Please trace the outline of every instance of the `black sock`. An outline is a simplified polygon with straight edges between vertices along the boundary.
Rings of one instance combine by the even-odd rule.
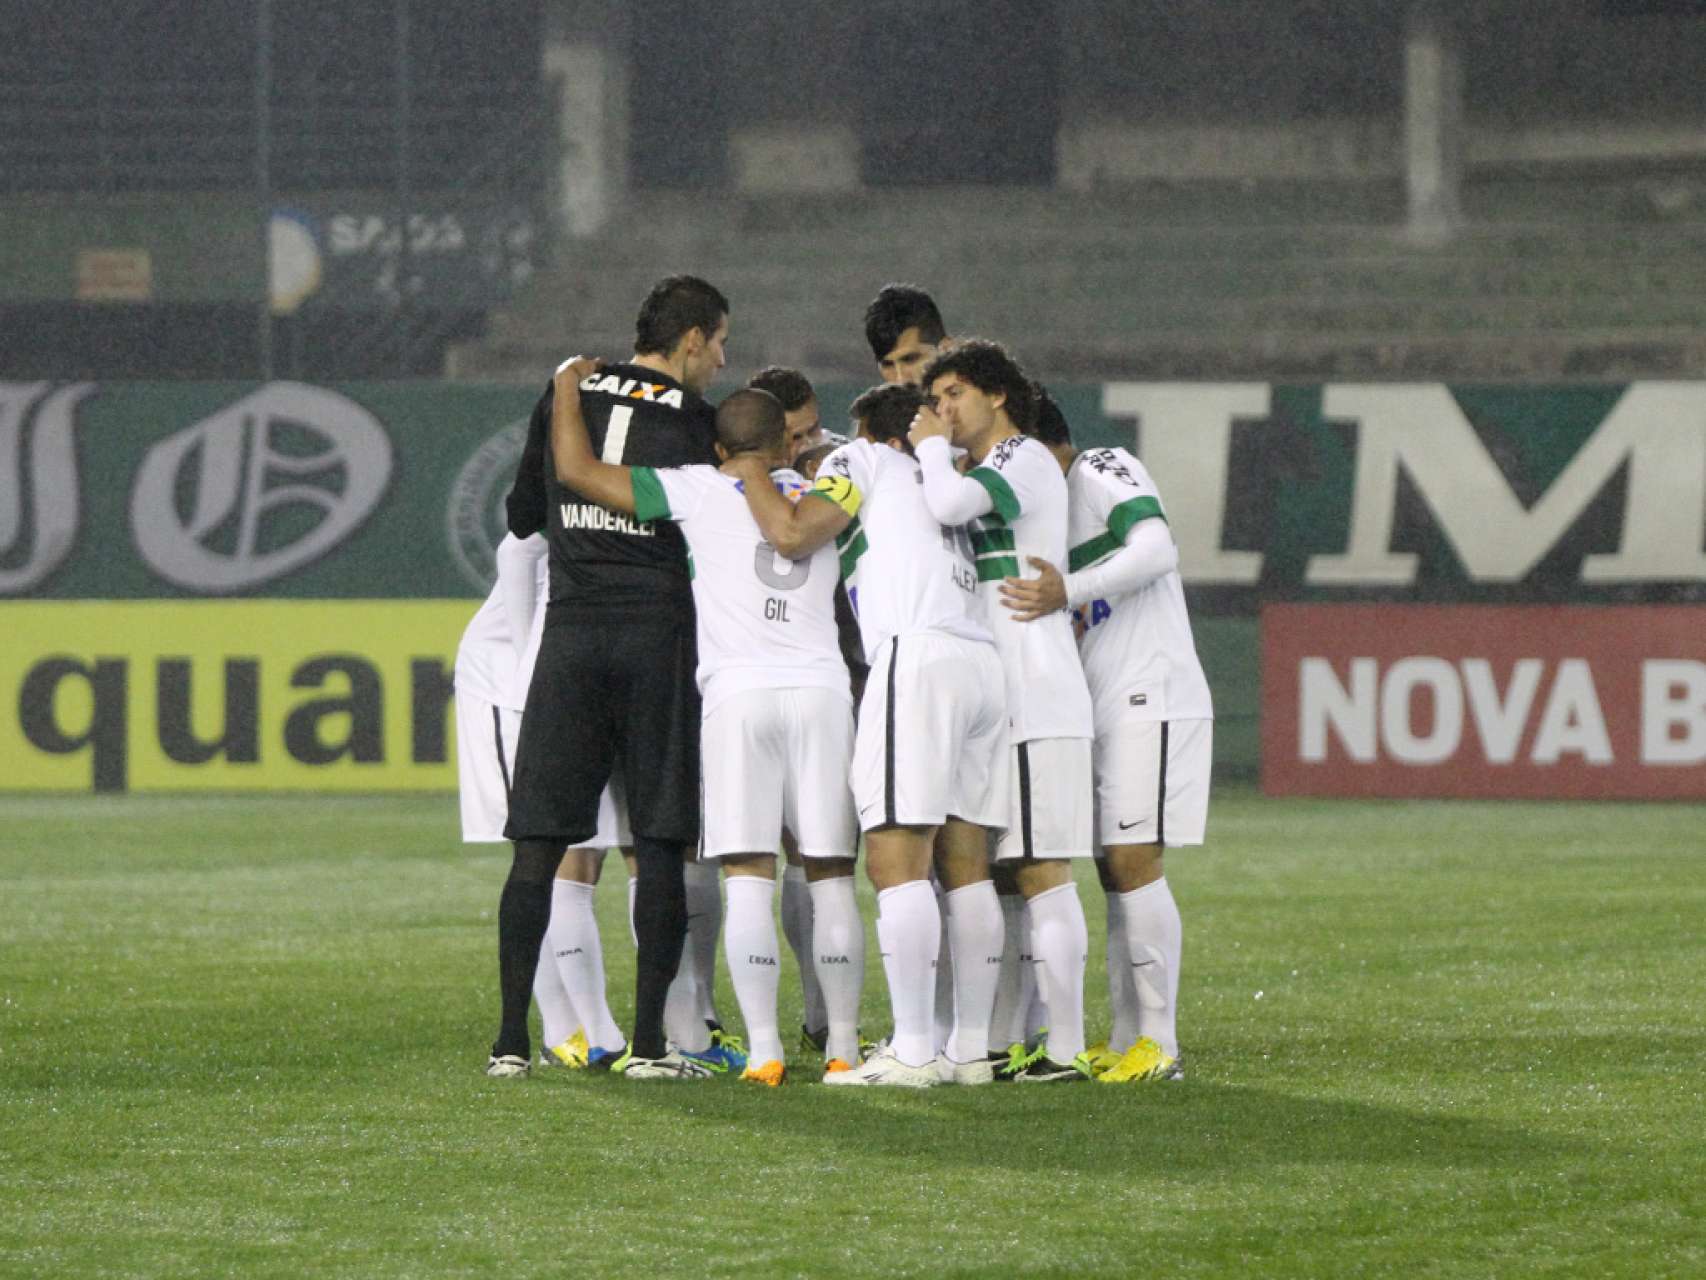
[[[637,1057],[656,1058],[665,1053],[664,1010],[668,990],[678,971],[687,929],[687,909],[683,867],[687,845],[636,836],[634,846],[636,869],[635,931],[637,936],[636,1010],[631,1052]]]
[[[525,1058],[531,1056],[528,1018],[533,983],[550,916],[552,883],[564,852],[561,846],[548,842],[516,841],[511,870],[503,888],[499,906],[499,974],[502,1009],[501,1029],[492,1050],[494,1056],[513,1055]]]

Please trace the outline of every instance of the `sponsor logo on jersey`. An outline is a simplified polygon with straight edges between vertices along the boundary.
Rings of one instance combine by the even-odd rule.
[[[469,585],[484,593],[489,590],[496,578],[495,549],[507,531],[505,500],[525,446],[530,419],[523,416],[491,435],[460,469],[452,485],[447,510],[447,536],[453,560]]]
[[[1103,448],[1086,450],[1082,455],[1087,466],[1096,473],[1116,479],[1131,487],[1139,487],[1137,481],[1114,450]]]
[[[628,398],[678,409],[683,408],[683,394],[680,388],[669,388],[662,384],[653,384],[634,379],[625,379],[615,375],[603,375],[594,373],[580,383],[581,390]]]
[[[394,466],[391,442],[379,421],[367,409],[337,392],[292,382],[273,382],[156,444],[143,459],[131,491],[130,522],[137,547],[148,567],[168,582],[196,591],[222,593],[258,586],[321,559],[359,528],[384,494]]]
[[[22,593],[43,580],[66,559],[75,544],[80,521],[77,464],[73,439],[76,406],[94,389],[87,383],[52,388],[50,383],[0,383],[0,594]]]

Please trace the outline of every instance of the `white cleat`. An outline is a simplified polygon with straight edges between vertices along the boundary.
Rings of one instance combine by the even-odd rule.
[[[485,1075],[490,1078],[501,1079],[525,1078],[529,1073],[530,1065],[527,1057],[514,1055],[491,1055],[485,1069]]]
[[[986,1057],[967,1062],[957,1061],[944,1052],[937,1057],[935,1064],[940,1081],[945,1084],[964,1085],[978,1085],[994,1083],[994,1063]]]
[[[885,1046],[869,1057],[862,1063],[847,1070],[826,1073],[822,1081],[825,1085],[844,1086],[882,1086],[912,1088],[925,1088],[934,1086],[941,1082],[935,1061],[919,1066],[912,1066],[901,1061],[890,1047]]]
[[[653,1059],[631,1057],[621,1071],[623,1078],[630,1080],[697,1080],[711,1078],[713,1071],[701,1063],[672,1049],[664,1057]]]

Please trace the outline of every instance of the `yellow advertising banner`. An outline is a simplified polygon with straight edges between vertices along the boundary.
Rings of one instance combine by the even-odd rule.
[[[0,724],[0,791],[279,791],[452,790],[456,784],[452,683],[455,650],[476,603],[465,600],[264,600],[9,602],[0,607],[0,685],[7,702]]]

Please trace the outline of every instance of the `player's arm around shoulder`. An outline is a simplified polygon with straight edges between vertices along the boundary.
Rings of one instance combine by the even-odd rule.
[[[860,506],[860,494],[843,469],[830,467],[838,455],[826,460],[814,485],[795,502],[783,495],[771,481],[767,462],[753,454],[731,459],[727,469],[741,482],[743,494],[765,540],[786,559],[803,559],[831,541],[851,523]]]
[[[559,482],[590,500],[608,508],[631,515],[635,513],[635,492],[629,467],[603,462],[593,451],[580,402],[580,383],[603,366],[602,359],[580,356],[563,363],[554,374],[551,443],[556,476]]]

